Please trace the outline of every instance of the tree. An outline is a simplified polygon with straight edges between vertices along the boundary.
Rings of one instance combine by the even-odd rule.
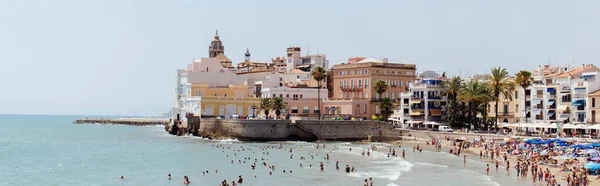
[[[523,93],[524,91],[523,98],[525,103],[523,105],[524,110],[526,109],[525,104],[527,100],[525,99],[527,98],[525,92],[528,87],[531,86],[534,80],[533,81],[532,73],[528,71],[524,70],[522,70],[515,74],[516,78],[515,79],[515,84],[523,88]],[[526,111],[525,113],[524,111],[523,116],[525,119],[525,123],[527,123]]]
[[[459,96],[458,95],[459,100],[464,101],[468,103],[468,107],[467,116],[472,126],[478,126],[476,122],[476,118],[477,114],[476,110],[480,107],[481,103],[485,100],[485,89],[484,84],[474,80],[473,80],[466,83],[465,87],[461,90]]]
[[[273,109],[278,117],[280,117],[281,111],[287,109],[288,105],[283,99],[279,97],[274,97],[276,98],[272,98],[271,103],[271,109]]]
[[[379,106],[380,112],[384,121],[388,121],[389,116],[393,113],[393,109],[394,107],[390,98],[384,98],[379,104]]]
[[[456,126],[459,124],[458,121],[458,110],[459,106],[457,101],[457,97],[459,93],[464,86],[463,80],[459,77],[453,77],[453,78],[446,80],[441,83],[444,88],[442,95],[447,96],[447,97],[450,101],[448,106],[449,106],[448,112],[449,111],[449,118],[448,116],[449,124],[452,126]]]
[[[271,105],[272,99],[268,98],[262,98],[258,110],[259,108],[259,113],[260,111],[264,111],[265,117],[268,117],[270,110],[272,110],[272,103]]]
[[[377,80],[374,85],[374,90],[377,92],[379,96],[379,100],[383,99],[382,98],[382,94],[387,91],[388,87],[388,86],[385,81],[381,80]]]
[[[321,100],[320,93],[322,85],[321,84],[323,80],[327,77],[327,73],[324,68],[320,67],[316,67],[311,74],[313,77],[313,79],[317,81],[318,85],[318,100],[319,116],[319,120],[321,119],[320,114],[321,116]]]
[[[487,82],[492,89],[493,94],[496,98],[495,103],[495,124],[497,127],[498,119],[498,102],[500,98],[500,95],[504,95],[505,99],[512,100],[513,91],[515,90],[515,84],[511,80],[508,75],[508,71],[504,68],[498,67],[493,67],[490,74],[487,75]]]
[[[489,103],[496,100],[496,97],[494,97],[493,92],[491,88],[485,84],[479,89],[480,95],[478,98],[480,103],[479,108],[479,112],[480,112],[482,116],[482,120],[484,123],[484,129],[487,130],[488,128],[489,123],[487,118],[488,112],[488,107]]]

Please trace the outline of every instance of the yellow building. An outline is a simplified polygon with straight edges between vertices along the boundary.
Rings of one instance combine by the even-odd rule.
[[[260,102],[260,98],[248,97],[248,86],[243,84],[239,85],[231,85],[220,87],[219,86],[213,87],[209,87],[209,84],[196,84],[192,83],[191,87],[192,93],[192,97],[197,97],[200,105],[202,117],[212,117],[223,116],[228,117],[233,115],[237,115],[241,116],[246,115],[252,115],[259,112],[258,111],[252,107],[258,107]]]

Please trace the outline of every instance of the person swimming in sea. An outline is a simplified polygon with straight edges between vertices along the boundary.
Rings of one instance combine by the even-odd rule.
[[[168,179],[171,180],[171,174],[168,174]]]
[[[346,173],[350,173],[350,169],[351,170],[349,166],[350,165],[348,165],[347,164],[345,169]]]
[[[125,180],[124,179],[124,176],[122,176],[118,179],[121,181]]]
[[[320,170],[323,171],[324,169],[324,165],[321,161],[320,166]]]
[[[189,180],[188,176],[184,175],[184,176],[183,180],[184,178],[183,184],[187,185],[191,183]]]
[[[241,175],[239,175],[238,179],[238,183],[242,184],[243,183],[243,179]]]

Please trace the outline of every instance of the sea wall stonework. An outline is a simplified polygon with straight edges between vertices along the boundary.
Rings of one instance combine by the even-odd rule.
[[[371,135],[384,135],[385,131],[390,130],[389,124],[384,122],[368,121],[325,121],[307,120],[297,121],[294,123],[289,120],[228,120],[206,119],[201,119],[198,128],[198,135],[211,138],[235,138],[240,140],[253,141],[299,140],[311,141],[316,140],[365,140]]]

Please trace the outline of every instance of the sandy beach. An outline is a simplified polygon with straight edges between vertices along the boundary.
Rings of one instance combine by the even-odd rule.
[[[417,133],[418,135],[412,136],[410,138],[390,143],[396,145],[401,145],[404,147],[413,147],[417,145],[424,150],[429,151],[437,151],[436,146],[427,143],[432,139],[426,139],[423,134],[418,134],[419,133],[424,133],[420,131],[414,131],[413,134]],[[502,156],[491,159],[489,157],[480,159],[479,154],[483,147],[471,146],[470,148],[464,149],[462,153],[468,153],[467,158],[469,159],[491,164],[489,169],[493,169],[497,160],[499,163],[499,170],[505,171],[506,167]],[[561,167],[555,167],[544,165],[539,165],[538,168],[542,168],[544,170],[549,169],[553,176],[554,174],[559,185],[567,185],[566,177],[571,175],[571,172],[561,171]],[[510,163],[510,174],[516,177],[516,171],[515,167],[517,160],[517,156],[512,155],[508,155],[507,159]],[[442,140],[441,151],[447,153],[453,148],[452,141]],[[600,180],[596,180],[596,176],[588,175],[589,180],[587,185],[592,186],[600,186]],[[487,135],[482,135],[484,139],[491,140],[489,139],[502,140],[507,136]],[[522,177],[518,177],[518,179],[530,181],[532,185],[546,185],[546,182],[538,183],[540,182],[533,183],[530,175],[526,178]],[[480,137],[476,135],[462,135],[469,140],[477,139]],[[428,135],[444,136],[449,134],[448,133],[432,132]],[[565,160],[557,158],[559,164],[563,163]],[[450,135],[456,136],[461,134],[454,133]],[[507,151],[501,151],[500,154],[503,155]]]

